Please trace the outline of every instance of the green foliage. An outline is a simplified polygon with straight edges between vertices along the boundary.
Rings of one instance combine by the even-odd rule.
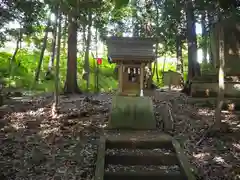
[[[212,64],[206,63],[202,63],[201,66],[202,74],[213,73],[214,74],[218,74],[218,69],[213,66]]]
[[[34,77],[37,66],[40,56],[40,51],[30,52],[25,49],[21,49],[16,56],[16,60],[13,65],[13,73],[10,79],[9,74],[9,61],[12,55],[9,53],[4,52],[0,52],[0,77],[4,80],[9,87],[21,89],[27,91],[37,91],[54,92],[54,80],[45,80],[45,74],[48,68],[49,56],[44,56],[43,64],[40,75],[40,80],[36,85],[34,82]],[[118,88],[118,84],[114,72],[115,64],[108,64],[107,57],[103,57],[103,61],[102,65],[99,65],[99,91],[110,91]],[[61,54],[60,69],[60,89],[63,90],[64,85],[66,76],[67,64],[67,58],[66,54]],[[95,87],[96,71],[94,70],[97,66],[96,64],[96,60],[90,57],[90,91],[96,91]],[[86,89],[86,81],[82,79],[83,71],[83,58],[79,56],[78,60],[78,83],[81,89],[84,90]],[[158,67],[160,80],[158,84],[157,81],[156,75],[152,78],[156,83],[161,86],[163,85],[161,75],[162,77],[162,73],[163,63],[159,63]],[[176,70],[175,64],[171,64],[167,63],[165,66],[165,71],[172,70]]]
[[[124,7],[124,6],[128,5],[129,1],[130,0],[114,0],[116,10],[117,9]]]
[[[1,62],[0,71],[0,75],[6,82],[6,83],[11,85],[11,87],[25,89],[25,90],[48,91],[54,91],[54,84],[53,80],[48,80],[50,81],[45,80],[45,73],[48,67],[49,56],[44,57],[42,70],[40,76],[40,82],[34,85],[34,77],[36,67],[37,69],[37,64],[40,57],[40,52],[28,52],[25,50],[21,50],[17,55],[16,60],[13,65],[13,72],[12,77],[13,78],[9,79],[9,61],[12,55],[8,53],[4,52],[0,52],[0,64]],[[114,68],[114,65],[109,65],[106,58],[100,68],[99,79],[100,84],[100,88],[106,90],[109,88],[115,89],[117,84],[116,80],[112,77]],[[63,88],[65,80],[67,67],[66,63],[66,59],[67,59],[66,55],[61,55],[60,74],[61,87]],[[82,58],[78,58],[78,81],[81,89],[85,89],[85,81],[82,80],[83,64]],[[90,82],[92,82],[90,90],[94,91],[94,81],[95,77],[94,66],[95,61],[92,57],[90,60],[91,78]]]
[[[34,26],[37,26],[41,24],[39,22],[45,18],[46,12],[46,7],[44,3],[40,1],[29,1],[25,0],[17,1],[16,0],[11,2],[5,1],[1,2],[0,9],[1,14],[0,19],[0,26],[1,28],[8,24],[9,24],[10,21],[15,21],[19,22],[21,26],[24,30],[24,33],[29,35],[30,34],[34,32]],[[3,37],[8,35],[9,31],[9,29],[4,28],[6,29],[1,29],[3,30],[0,35],[0,39],[4,40],[4,38]]]
[[[99,3],[94,4],[90,1],[80,0],[82,1],[68,0],[60,1],[54,0],[34,1],[20,0],[22,1],[14,0],[9,3],[5,1],[0,6],[0,11],[3,12],[0,18],[0,27],[3,27],[0,32],[0,47],[7,38],[14,39],[19,39],[19,31],[21,29],[22,41],[28,45],[33,44],[39,51],[35,52],[28,52],[27,50],[21,49],[17,54],[16,60],[13,67],[13,76],[9,79],[9,60],[12,55],[2,52],[0,56],[1,60],[1,75],[10,85],[29,89],[34,88],[35,90],[48,91],[53,91],[53,80],[49,81],[44,80],[45,71],[47,70],[49,58],[46,54],[50,54],[52,37],[49,37],[42,68],[40,76],[41,81],[34,85],[33,79],[39,58],[39,53],[42,46],[45,26],[49,16],[49,12],[54,13],[59,5],[63,15],[63,19],[67,19],[68,13],[74,13],[78,23],[78,31],[87,34],[86,30],[89,23],[87,16],[91,11],[93,23],[91,23],[97,30],[102,41],[109,34],[123,36],[124,33],[132,32],[132,30],[137,31],[136,36],[147,37],[158,37],[162,46],[158,48],[158,55],[171,57],[176,56],[176,37],[180,37],[183,43],[183,51],[184,67],[187,67],[186,44],[186,1],[165,0],[152,1],[154,0],[144,1],[114,0],[108,1],[109,0],[98,1]],[[210,19],[221,12],[218,5],[218,1],[203,1],[197,0],[193,2],[195,19],[200,20],[200,16],[204,11],[208,17],[206,21],[207,25],[211,24]],[[113,73],[115,65],[109,65],[105,56],[100,67],[99,77],[100,89],[105,90],[117,88],[117,83]],[[67,63],[67,55],[62,52],[61,56],[60,73],[61,87],[63,87],[66,75]],[[82,79],[83,71],[83,57],[78,57],[78,82],[81,89],[85,89],[87,83]],[[96,66],[95,61],[91,56],[90,61],[90,90],[94,91],[96,75],[95,68]],[[20,23],[21,28],[5,28],[5,25],[14,20]],[[163,63],[159,63],[159,83],[154,75],[153,79],[159,85],[163,85],[161,80]],[[67,27],[68,23],[66,20],[62,34],[64,46],[67,40]],[[164,70],[176,70],[176,64],[171,64],[167,63]],[[203,47],[203,39],[199,35],[198,40],[199,47]],[[79,52],[84,55],[84,47]]]

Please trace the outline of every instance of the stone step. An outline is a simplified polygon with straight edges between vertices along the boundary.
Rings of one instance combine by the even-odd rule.
[[[104,178],[104,180],[140,180],[186,180],[186,176],[185,178],[180,172],[170,172],[172,173],[166,172],[162,172],[158,171],[154,172],[127,172],[121,171],[123,172],[106,172]]]
[[[141,154],[134,152],[122,152],[120,153],[110,154],[106,154],[105,158],[105,162],[106,164],[121,165],[125,166],[142,165],[146,165],[167,166],[178,165],[178,159],[175,153],[169,153],[149,152],[144,152]]]
[[[128,180],[146,180],[150,179],[173,180],[195,180],[192,170],[179,144],[175,139],[168,135],[161,133],[127,132],[129,133],[120,133],[117,135],[109,134],[105,134],[105,136],[101,137],[99,146],[98,151],[98,156],[96,165],[95,176],[95,180],[116,180],[121,179]]]

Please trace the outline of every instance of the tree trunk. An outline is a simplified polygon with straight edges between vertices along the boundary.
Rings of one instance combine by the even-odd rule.
[[[51,25],[51,21],[50,17],[48,18],[47,27],[45,29],[45,33],[43,41],[43,44],[41,52],[39,61],[38,66],[36,70],[35,81],[37,82],[39,79],[41,68],[43,62],[44,54],[47,44],[48,33],[50,25]]]
[[[67,68],[67,72],[64,90],[65,93],[81,93],[80,89],[78,88],[77,79],[77,25],[76,18],[74,18],[70,13],[68,19],[69,20],[68,33],[68,53]]]
[[[137,21],[136,23],[137,19],[137,9],[136,11],[137,5],[137,0],[133,0],[131,1],[132,9],[132,20],[133,34],[134,37],[138,37],[139,35],[139,29]]]
[[[56,19],[59,19],[59,20],[58,25],[58,33],[56,32],[58,34],[57,37],[58,35],[57,44],[58,44],[57,49],[56,67],[55,74],[55,109],[57,110],[59,102],[59,70],[60,60],[61,40],[61,23],[62,17],[61,13],[59,13],[59,18],[56,15]],[[56,27],[57,25],[57,20],[56,21]]]
[[[184,77],[184,65],[182,51],[183,53],[183,42],[186,37],[185,35],[185,31],[183,29],[185,28],[186,22],[184,16],[185,18],[185,13],[186,12],[182,11],[184,6],[183,2],[179,1],[176,1],[176,7],[178,10],[179,17],[177,17],[177,21],[176,38],[176,54],[177,58],[178,66],[177,70],[181,72],[182,77]]]
[[[215,62],[214,61],[212,51],[211,43],[211,39],[210,35],[211,33],[213,20],[213,16],[212,16],[210,11],[209,10],[207,14],[208,22],[208,28],[209,26],[208,31],[209,31],[208,35],[209,41],[208,48],[209,46],[208,50],[209,58],[209,63],[213,65],[214,65]]]
[[[94,61],[94,75],[95,77],[94,82],[94,86],[95,92],[98,92],[98,72],[97,74],[98,69],[98,65],[96,65],[96,60],[98,57],[98,30],[96,27],[95,35],[95,39],[96,49],[96,53]]]
[[[20,29],[18,38],[16,43],[16,47],[14,52],[10,60],[9,65],[9,77],[11,80],[13,68],[13,62],[15,62],[16,56],[19,50],[21,41],[22,41],[22,34],[21,29]],[[9,88],[10,86],[10,81],[9,83]]]
[[[87,91],[89,91],[89,85],[90,81],[89,83],[90,77],[90,68],[89,59],[89,55],[91,40],[92,32],[91,34],[92,20],[92,12],[90,11],[88,15],[88,20],[89,22],[87,31],[88,31],[87,39],[86,44],[85,59],[84,68],[86,76],[86,83]]]
[[[16,56],[20,48],[20,43],[22,38],[21,31],[20,34],[18,38],[16,43],[16,47],[14,52],[10,60],[9,65],[9,74],[11,77],[12,71],[13,62],[14,62],[16,58]]]
[[[162,72],[162,83],[164,80],[164,74],[166,61],[166,54],[165,54],[163,63]]]
[[[57,31],[58,26],[57,24],[58,16],[58,12],[56,12],[55,15],[56,19],[55,20],[53,34],[52,47],[52,51],[51,58],[48,65],[48,71],[46,72],[46,76],[51,75],[52,67],[53,69],[54,62],[56,51],[56,47]]]
[[[200,74],[200,70],[199,65],[197,61],[197,46],[196,29],[195,22],[196,22],[195,18],[194,13],[193,3],[192,0],[187,0],[186,12],[187,26],[187,31],[188,49],[188,80],[190,80],[195,76],[199,76]]]
[[[217,105],[215,111],[215,123],[216,127],[220,129],[221,127],[221,112],[223,104],[224,98],[224,91],[225,87],[224,80],[224,68],[225,64],[224,53],[224,38],[223,40],[224,35],[223,28],[222,30],[221,28],[219,38],[220,36],[219,43],[219,62],[219,66],[220,64],[219,71],[219,90],[218,94]]]
[[[177,71],[181,71],[180,72],[183,76],[183,65],[182,50],[182,44],[183,46],[182,40],[180,35],[179,34],[176,38],[176,50],[177,66]]]
[[[207,44],[207,40],[208,36],[207,38],[206,22],[206,12],[204,11],[203,10],[201,19],[202,33],[202,42],[203,40],[202,45],[203,59],[203,63],[205,63],[206,65],[207,61],[207,49],[208,51]]]
[[[156,59],[154,64],[153,77],[154,75],[155,70],[156,72],[157,83],[159,84],[160,80],[159,77],[158,62],[158,57],[159,53],[158,55],[159,50],[158,52],[159,48],[159,41],[157,40],[155,49]],[[156,23],[157,29],[159,26],[159,17],[160,19],[159,12],[158,4],[155,0],[155,7],[157,12],[155,13],[157,13],[156,16],[157,14],[156,21],[157,21]],[[158,33],[159,33],[157,30],[156,35],[158,39],[159,35]]]
[[[155,65],[155,69],[156,73],[157,83],[161,82],[160,81],[159,76],[158,63],[158,48],[159,46],[158,41],[156,44],[155,53],[157,57],[156,56]]]
[[[87,39],[86,34],[86,26],[87,28],[86,24],[83,24],[83,32],[82,45],[83,49],[82,50],[84,53],[86,50],[86,43]]]
[[[48,72],[50,73],[52,70],[54,63],[55,56],[56,52],[56,43],[57,33],[54,29],[55,32],[53,33],[52,48],[52,52],[50,60],[48,66]]]
[[[66,36],[67,32],[68,26],[68,18],[66,15],[65,19],[63,31],[62,34],[63,32],[63,48],[62,48],[64,52],[65,54],[66,52],[67,38],[67,34]]]

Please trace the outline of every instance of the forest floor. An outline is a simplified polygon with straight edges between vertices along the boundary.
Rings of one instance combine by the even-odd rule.
[[[61,96],[61,106],[59,116],[54,116],[52,112],[52,95],[48,94],[31,98],[21,98],[10,103],[0,108],[0,179],[29,180],[33,180],[54,179],[58,180],[85,179],[92,179],[94,174],[98,138],[107,124],[111,102],[111,95],[105,94],[95,95],[88,99],[83,96],[76,95],[68,96]],[[161,106],[168,101],[173,112],[175,129],[173,134],[181,143],[192,165],[196,167],[200,178],[205,180],[235,180],[240,179],[240,130],[238,129],[239,117],[233,114],[223,114],[223,118],[232,127],[232,132],[206,138],[200,145],[196,145],[199,140],[207,129],[213,122],[213,109],[194,106],[187,102],[189,98],[183,94],[175,92],[161,92],[154,102],[155,111],[158,123],[158,130],[162,131],[162,123]]]

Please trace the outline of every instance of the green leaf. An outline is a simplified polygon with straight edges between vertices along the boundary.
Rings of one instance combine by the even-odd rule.
[[[114,0],[116,10],[117,9],[119,9],[123,7],[128,5],[129,1],[130,0]]]

